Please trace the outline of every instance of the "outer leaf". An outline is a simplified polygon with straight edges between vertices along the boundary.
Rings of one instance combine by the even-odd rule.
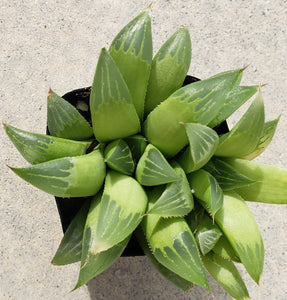
[[[204,166],[204,170],[205,169],[213,175],[216,179],[223,191],[233,190],[233,189],[245,186],[247,186],[255,182],[255,181],[248,177],[244,175],[240,172],[231,166],[230,164],[223,160],[218,158],[214,157],[209,163]]]
[[[98,193],[92,201],[91,205],[86,222],[84,231],[83,242],[82,254],[81,259],[81,267],[79,276],[78,281],[74,289],[74,290],[78,288],[87,282],[91,279],[105,270],[109,267],[120,257],[126,246],[129,240],[130,236],[127,237],[122,241],[110,248],[106,250],[96,254],[91,254],[91,248],[93,245],[93,233],[92,228],[98,218],[100,213],[101,193]]]
[[[192,289],[193,285],[193,283],[184,279],[161,264],[160,264],[154,256],[149,246],[142,230],[140,226],[135,231],[136,237],[138,242],[146,255],[155,267],[163,276],[169,280],[178,287],[187,292]]]
[[[180,180],[180,176],[177,174],[157,148],[150,144],[146,148],[144,153],[138,163],[136,170],[136,178],[139,183],[146,186],[153,186],[172,182]]]
[[[209,289],[208,281],[200,257],[196,242],[193,235],[184,219],[180,217],[170,218],[163,218],[156,215],[147,215],[142,222],[146,237],[155,257],[160,263],[186,280],[194,283]]]
[[[117,171],[127,175],[131,175],[133,173],[135,165],[133,159],[132,154],[129,147],[125,141],[121,139],[120,140],[116,140],[108,144],[105,149],[105,158],[107,163],[109,167]]]
[[[50,89],[48,96],[47,109],[47,123],[49,131],[52,136],[75,140],[85,140],[91,138],[93,135],[93,131],[91,127],[84,117],[80,114],[76,108],[68,102],[56,94]]]
[[[147,144],[146,138],[141,135],[134,135],[124,139],[127,143],[130,148],[135,162],[139,162],[138,161],[143,154]]]
[[[145,135],[150,143],[156,147],[165,155],[171,157],[178,153],[188,142],[185,130],[181,124],[194,122],[206,125],[210,123],[218,113],[224,104],[229,93],[237,83],[243,71],[241,70],[230,71],[218,74],[205,80],[199,81],[188,85],[178,90],[153,110],[149,115],[144,125]]]
[[[116,63],[129,89],[135,107],[140,119],[142,119],[144,108],[144,101],[149,77],[152,58],[152,44],[151,21],[149,8],[141,13],[121,30],[112,43],[109,51]]]
[[[64,265],[73,263],[81,260],[83,234],[86,220],[90,205],[90,201],[88,199],[81,208],[68,227],[62,240],[53,259],[52,260],[52,264],[57,265]]]
[[[92,141],[76,141],[39,134],[26,131],[16,128],[7,124],[4,124],[5,131],[10,139],[21,154],[26,160],[32,164],[42,163],[43,162],[59,158],[73,156],[77,156],[85,154],[88,148]]]
[[[179,180],[171,183],[167,185],[164,191],[148,212],[150,214],[156,214],[160,215],[164,217],[183,216],[187,214],[192,210],[194,205],[193,198],[186,176],[182,168],[178,164],[174,164],[174,171],[182,178]]]
[[[257,145],[261,137],[264,124],[264,105],[261,93],[259,93],[247,111],[239,121],[230,132],[225,134],[220,137],[219,145],[214,155],[220,156],[235,157],[243,157],[253,152]]]
[[[92,206],[89,214],[96,214],[96,217],[90,218],[86,230],[91,230],[89,252],[86,261],[91,256],[108,249],[112,247],[120,242],[130,235],[142,220],[142,215],[145,213],[147,204],[147,197],[145,192],[137,181],[131,177],[113,171],[109,171],[106,177],[104,191],[99,206]]]
[[[235,299],[240,300],[249,299],[249,295],[246,287],[244,282],[241,277],[233,262],[227,260],[216,254],[211,253],[201,258],[204,264],[208,271],[221,286]]]
[[[245,159],[252,160],[264,152],[264,151],[267,147],[271,141],[275,133],[280,116],[276,119],[265,123],[263,128],[263,132],[256,147],[254,151],[245,157],[243,158]]]
[[[145,115],[151,111],[161,102],[182,86],[190,64],[191,56],[191,43],[188,27],[182,27],[175,32],[164,44],[159,50],[153,59],[151,69],[147,91],[145,105]]]
[[[213,218],[216,213],[222,206],[223,200],[223,193],[219,185],[214,177],[205,170],[202,169],[195,172],[193,172],[187,175],[187,178],[189,182],[190,186],[193,190],[194,194],[202,205],[211,215]]]
[[[287,183],[287,170],[276,167],[263,164],[240,159],[228,159],[227,161],[236,171],[241,173],[245,176],[247,176],[256,182],[250,185],[243,187],[237,188],[236,191],[239,194],[247,201],[251,201],[267,203],[280,204],[287,204],[287,195],[286,191]]]
[[[215,220],[223,232],[238,255],[241,261],[252,278],[258,283],[263,269],[264,259],[264,248],[262,239],[256,222],[251,212],[243,199],[235,193],[230,192],[225,194],[222,208],[217,213],[215,216]]]
[[[230,116],[242,105],[257,92],[259,87],[257,86],[240,86],[235,88],[235,89],[231,91],[226,99],[226,101],[222,108],[220,110],[217,116],[210,122],[208,126],[212,128],[213,128],[218,125],[225,120]]]
[[[140,125],[136,110],[132,102],[131,96],[127,86],[118,68],[106,49],[102,49],[98,62],[92,87],[90,97],[90,107],[94,133],[98,141],[108,141],[129,136],[134,134],[140,131]]]
[[[100,189],[103,183],[106,173],[106,169],[103,157],[99,150],[96,150],[86,155],[74,157],[69,157],[57,159],[24,168],[11,168],[15,173],[23,179],[40,189],[50,194],[60,197],[82,197],[95,195]]]
[[[202,254],[205,255],[211,251],[218,241],[222,235],[221,231],[219,229],[207,215],[205,215],[202,221],[199,226],[198,225],[197,231],[195,236]]]
[[[228,240],[225,236],[224,234],[223,234],[213,248],[212,251],[220,256],[225,259],[234,261],[239,263],[240,261],[240,260]]]
[[[213,155],[217,148],[219,140],[217,133],[212,129],[204,125],[196,123],[188,123],[184,124],[188,138],[189,142],[189,147],[187,147],[185,151],[179,156],[178,161],[185,171],[187,173],[198,170],[199,169],[206,164]]]

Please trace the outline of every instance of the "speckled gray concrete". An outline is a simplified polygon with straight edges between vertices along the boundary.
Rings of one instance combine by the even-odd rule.
[[[46,95],[50,86],[59,94],[91,84],[97,60],[101,47],[108,47],[117,31],[151,2],[140,0],[57,1],[31,0],[21,1],[1,0],[0,5],[0,74],[1,120],[26,130],[45,132],[46,116]],[[5,165],[21,166],[26,164],[1,129],[0,228],[0,299],[153,299],[214,299],[207,291],[196,286],[191,294],[185,294],[173,286],[159,275],[146,258],[122,258],[108,270],[77,291],[69,293],[76,281],[79,266],[54,267],[49,263],[61,239],[61,228],[53,197],[34,188],[15,176]],[[286,132],[287,122],[286,80],[287,76],[287,0],[217,1],[171,1],[155,0],[152,7],[154,50],[158,49],[164,40],[182,24],[189,25],[193,44],[193,56],[189,73],[203,79],[222,71],[251,64],[245,72],[243,83],[248,84],[268,83],[263,90],[266,107],[266,116],[269,120],[282,114],[277,133],[271,145],[258,160],[281,167],[287,168]],[[262,233],[266,250],[266,260],[259,287],[241,270],[250,292],[251,299],[274,300],[287,299],[287,205],[277,206],[252,203],[251,207]],[[216,300],[231,299],[212,279],[211,286]],[[234,124],[240,113],[231,118],[230,124]]]

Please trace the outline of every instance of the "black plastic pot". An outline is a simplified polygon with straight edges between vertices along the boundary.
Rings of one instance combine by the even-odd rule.
[[[85,202],[93,197],[88,197],[66,198],[55,197],[56,202],[61,221],[62,227],[64,233],[74,217]],[[78,109],[79,112],[84,116],[87,121],[91,124],[91,116],[89,108],[89,99],[91,87],[86,87],[88,88],[83,88],[74,90],[65,94],[62,97]],[[136,240],[134,236],[132,236],[127,246],[122,255],[123,256],[144,256],[143,252]],[[215,128],[218,134],[222,134],[228,132],[229,130],[226,122],[225,121]],[[189,84],[201,80],[188,74],[185,79],[183,85],[184,86]],[[96,142],[91,145],[87,152],[91,151],[94,147]],[[49,134],[48,128],[46,133]],[[80,109],[84,107],[84,110]]]

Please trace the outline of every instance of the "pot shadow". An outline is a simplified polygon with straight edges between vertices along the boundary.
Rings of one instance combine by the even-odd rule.
[[[122,257],[104,272],[88,282],[87,285],[91,300],[115,300],[113,299],[122,300],[133,299],[142,300],[165,299],[174,299],[185,300],[189,299],[198,300],[211,300],[215,298],[223,300],[231,299],[229,295],[216,283],[214,279],[208,276],[213,295],[205,289],[199,286],[194,286],[192,290],[187,293],[178,288],[166,279],[159,273],[145,256],[140,256],[136,257]]]

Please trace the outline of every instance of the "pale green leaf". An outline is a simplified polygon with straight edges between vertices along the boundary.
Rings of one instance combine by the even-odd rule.
[[[173,164],[174,170],[181,178],[180,180],[167,184],[165,189],[161,195],[148,212],[150,214],[157,214],[166,217],[183,216],[189,213],[192,209],[194,204],[193,201],[193,197],[185,174],[182,168],[177,164]]]
[[[47,105],[47,123],[49,131],[52,136],[75,140],[87,140],[93,136],[93,131],[90,125],[86,120],[75,107],[52,91],[51,89],[48,94]]]
[[[227,238],[239,257],[242,263],[253,280],[258,283],[263,270],[264,260],[264,247],[261,235],[255,220],[250,210],[244,200],[240,196],[233,192],[224,193],[223,207],[215,214],[215,220],[218,225]]]
[[[217,133],[212,129],[204,125],[197,123],[187,123],[182,125],[184,126],[188,137],[189,145],[183,153],[179,156],[177,160],[183,168],[186,173],[189,173],[198,170],[208,162],[215,152],[217,148],[219,140]]]
[[[87,150],[91,143],[91,141],[75,141],[42,134],[34,133],[22,130],[9,125],[8,124],[4,124],[5,131],[10,139],[21,154],[26,160],[32,164],[40,163],[55,159],[64,157],[79,156],[85,154]]]
[[[180,180],[180,176],[176,173],[172,167],[161,153],[157,148],[150,144],[146,148],[144,153],[140,159],[137,166],[136,171],[136,178],[139,183],[146,186],[151,186],[163,184],[172,182]]]
[[[98,141],[108,141],[129,136],[138,133],[140,130],[140,124],[135,107],[132,102],[131,96],[127,86],[118,68],[106,49],[102,49],[98,62],[90,95],[90,105],[94,134]]]
[[[219,156],[230,157],[243,157],[253,152],[257,145],[261,137],[264,124],[265,115],[264,114],[264,105],[261,93],[259,93],[246,112],[230,132],[220,136],[219,144],[217,149],[215,155]]]
[[[145,134],[149,142],[159,149],[165,156],[171,157],[178,153],[188,142],[185,130],[181,123],[200,123],[207,126],[216,116],[224,104],[229,93],[233,89],[242,73],[243,69],[221,73],[207,79],[192,83],[179,89],[154,109],[148,116],[144,124]]]
[[[238,300],[244,300],[249,299],[249,294],[244,282],[241,277],[241,276],[232,261],[227,260],[218,255],[213,253],[210,253],[202,257],[203,262],[207,270],[218,283],[234,298]]]
[[[122,29],[114,39],[109,50],[110,54],[113,58],[117,65],[127,85],[131,95],[131,97],[137,112],[140,119],[142,119],[144,110],[144,101],[149,77],[153,51],[152,46],[151,18],[149,9],[142,12]]]
[[[82,197],[95,195],[100,189],[104,181],[106,172],[106,168],[103,156],[99,150],[95,150],[87,155],[85,155],[74,157],[69,157],[61,158],[23,168],[11,168],[17,175],[36,187],[46,192],[59,197]]]
[[[159,50],[153,59],[151,69],[145,103],[145,114],[147,114],[151,111],[161,102],[170,96],[174,92],[181,87],[183,83],[190,65],[191,55],[191,43],[188,27],[182,27],[175,32],[163,45]]]

